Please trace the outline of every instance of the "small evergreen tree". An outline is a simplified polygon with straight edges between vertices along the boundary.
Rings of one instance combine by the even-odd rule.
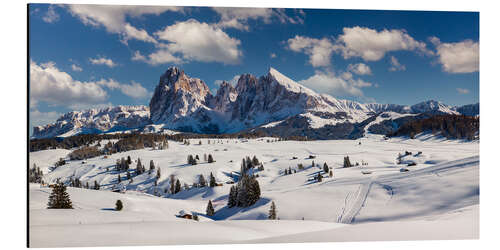
[[[208,216],[213,216],[215,212],[213,207],[212,204],[211,200],[209,200],[206,210],[207,217]]]
[[[115,210],[117,211],[121,211],[123,209],[123,205],[121,200],[117,200],[115,204]]]
[[[61,183],[57,183],[53,188],[51,193],[49,197],[49,200],[47,206],[48,209],[73,209],[69,194],[66,191],[66,187]]]
[[[212,173],[211,171],[209,179],[209,185],[210,187],[214,187],[216,186],[216,182],[215,178]]]
[[[214,160],[211,154],[209,154],[208,157],[207,162],[209,163],[213,163],[214,161]]]
[[[203,175],[201,174],[200,174],[198,183],[199,187],[205,187],[206,185],[206,181]]]
[[[327,173],[329,172],[329,168],[326,162],[325,162],[323,166],[323,170],[326,174]]]
[[[260,163],[256,156],[254,155],[252,159],[252,162],[254,166],[258,166]]]
[[[193,220],[198,221],[199,221],[199,218],[197,214],[193,214]]]
[[[317,179],[318,182],[322,182],[322,176],[319,172],[318,174]]]
[[[274,202],[275,201],[272,201],[271,206],[269,212],[269,214],[268,219],[272,220],[276,220],[277,219],[277,215],[276,206]]]
[[[153,173],[152,172],[155,168],[155,166],[153,160],[150,160],[149,174]]]
[[[177,193],[181,191],[181,184],[178,178],[176,181],[174,193]]]
[[[97,182],[96,180],[94,183],[94,188],[95,190],[99,190],[100,188],[100,186]]]
[[[176,193],[175,190],[175,175],[171,174],[170,177],[170,192],[171,194],[175,194]]]
[[[118,183],[121,183],[121,178],[120,173],[117,178]]]
[[[130,164],[132,163],[131,158],[130,156],[127,156],[127,164],[131,165]]]
[[[129,181],[131,178],[130,172],[127,171],[126,176]]]
[[[352,167],[352,165],[350,161],[349,156],[345,156],[347,157],[344,157],[344,161],[343,166],[345,168]]]
[[[156,179],[159,180],[161,176],[161,169],[159,168],[158,167],[157,172]]]

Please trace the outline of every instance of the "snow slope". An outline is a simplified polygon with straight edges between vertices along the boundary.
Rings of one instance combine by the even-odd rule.
[[[202,145],[198,145],[199,139],[192,139],[190,146],[171,141],[167,150],[144,149],[116,154],[107,159],[99,157],[84,161],[73,161],[45,175],[45,181],[52,182],[59,178],[65,182],[70,176],[79,177],[83,183],[88,181],[91,187],[96,180],[103,190],[99,191],[69,188],[71,197],[78,209],[70,211],[53,211],[44,209],[49,189],[31,187],[30,192],[30,215],[33,241],[41,246],[88,245],[95,244],[84,239],[59,242],[54,233],[70,229],[80,233],[73,237],[87,237],[87,231],[97,230],[95,234],[107,235],[96,240],[95,245],[187,244],[245,242],[322,241],[365,240],[456,239],[478,237],[479,184],[479,142],[427,140],[412,140],[404,138],[392,138],[386,141],[380,136],[373,135],[359,140],[309,141],[305,142],[293,141],[267,142],[269,138],[250,140],[231,140],[202,139]],[[250,208],[227,208],[226,204],[230,186],[227,182],[237,176],[242,157],[255,155],[263,162],[265,169],[257,173],[263,198]],[[138,156],[147,168],[151,159],[160,167],[162,175],[156,188],[152,176],[145,174],[133,177],[133,184],[124,179],[125,174],[111,170],[117,158],[129,156],[135,160]],[[192,184],[201,172],[207,178],[211,172],[223,186],[211,188],[193,188],[174,195],[165,194],[164,189],[169,187],[168,175],[173,174],[183,183]],[[213,203],[216,213],[212,218],[202,218],[202,222],[180,220],[173,216],[181,210],[203,215],[209,198]],[[320,184],[313,180],[325,162],[334,170],[333,178],[326,176]],[[119,225],[141,229],[138,237],[125,237],[115,232]],[[279,220],[271,222],[266,220],[271,200],[276,202]],[[110,210],[118,197],[124,201],[126,210],[119,214]],[[187,154],[199,155],[203,163],[193,166],[185,164]],[[347,154],[352,162],[369,164],[350,168],[342,168],[343,157]],[[213,234],[194,239],[191,234],[208,228]],[[393,235],[364,234],[375,228],[382,228]],[[210,164],[203,162],[204,153],[213,155],[216,162]],[[30,152],[30,160],[41,161],[47,156]],[[113,186],[127,188],[126,194],[111,193]],[[397,164],[397,155],[406,151],[414,153],[402,158],[402,164]],[[290,167],[298,171],[294,174],[283,175],[284,169]],[[118,173],[123,177],[121,184],[116,184]],[[298,163],[304,164],[305,170],[297,170]],[[350,237],[346,232],[360,232]],[[408,168],[409,172],[400,172],[400,168]],[[402,229],[415,224],[410,231]],[[160,236],[156,231],[169,232]],[[414,161],[416,166],[405,166]],[[157,191],[161,197],[152,196]],[[336,227],[346,224],[353,224],[340,228]],[[308,159],[311,154],[316,158]]]

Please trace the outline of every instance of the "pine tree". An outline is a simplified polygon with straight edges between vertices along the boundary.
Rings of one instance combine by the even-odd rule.
[[[209,185],[210,187],[214,187],[216,186],[216,182],[215,178],[212,173],[211,171],[209,179]]]
[[[127,164],[131,164],[132,163],[131,158],[130,156],[127,156]]]
[[[126,175],[127,179],[128,180],[132,179],[131,178],[130,172],[127,171]]]
[[[276,206],[274,202],[275,201],[272,201],[271,206],[269,212],[269,214],[268,219],[272,220],[276,220],[277,219],[277,215]]]
[[[213,216],[215,213],[214,208],[213,208],[211,200],[209,200],[206,210],[207,217],[208,216]]]
[[[177,193],[181,191],[181,184],[178,178],[176,181],[174,193]]]
[[[94,183],[94,188],[95,190],[99,190],[100,188],[100,186],[97,182],[96,180]]]
[[[260,163],[256,156],[254,155],[252,159],[252,162],[254,166],[258,166]]]
[[[322,182],[322,176],[319,172],[318,174],[317,179],[318,182]]]
[[[199,221],[199,218],[197,214],[193,214],[193,220],[198,221]]]
[[[118,180],[118,183],[121,183],[121,177],[119,173],[117,180]]]
[[[203,175],[201,174],[200,174],[198,183],[199,187],[205,187],[206,185],[206,181]]]
[[[323,166],[323,170],[326,174],[327,173],[329,172],[329,168],[326,162],[325,162]]]
[[[58,183],[53,187],[52,192],[49,197],[48,205],[47,209],[72,209],[72,202],[71,202],[69,194],[66,192],[66,188],[62,183]]]
[[[122,200],[117,200],[115,204],[115,210],[117,211],[121,211],[123,209],[123,205],[121,201]]]
[[[143,168],[140,158],[138,158],[137,163],[136,169],[137,175],[139,175],[143,173],[143,171],[144,173]]]
[[[159,168],[158,167],[157,172],[156,179],[159,180],[161,176],[161,169]]]
[[[344,165],[343,163],[344,168],[351,167],[352,167],[352,165],[350,161],[349,156],[345,156],[347,157],[344,157]]]
[[[229,208],[233,207],[237,205],[236,196],[237,198],[237,189],[235,185],[231,186],[229,195],[228,200],[228,206]]]
[[[209,154],[208,157],[207,162],[209,163],[213,163],[214,161],[214,160],[211,154]]]
[[[175,175],[171,174],[170,177],[170,192],[171,194],[175,194],[176,193],[175,190]]]

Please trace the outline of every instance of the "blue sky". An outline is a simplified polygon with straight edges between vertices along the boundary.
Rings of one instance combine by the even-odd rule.
[[[29,6],[30,20],[30,108],[31,125],[39,125],[54,121],[60,114],[73,110],[114,105],[147,105],[160,76],[169,66],[178,65],[190,76],[201,78],[214,91],[221,80],[234,81],[235,76],[244,73],[263,75],[272,67],[300,83],[320,93],[330,94],[335,97],[365,102],[412,104],[432,98],[450,105],[460,105],[479,102],[479,14],[475,12],[371,11],[351,10],[285,9],[162,7],[33,4]]]

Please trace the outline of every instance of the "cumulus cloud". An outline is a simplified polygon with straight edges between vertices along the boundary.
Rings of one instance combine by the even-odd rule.
[[[220,21],[215,24],[217,27],[224,28],[232,28],[244,31],[249,31],[250,29],[248,22],[250,20],[261,20],[265,23],[270,23],[272,18],[274,17],[282,23],[293,23],[291,24],[303,23],[303,16],[306,14],[301,10],[293,17],[286,14],[285,9],[256,8],[242,8],[214,7],[212,8],[220,17]]]
[[[131,59],[134,61],[142,61],[147,63],[151,65],[158,65],[168,63],[173,63],[180,64],[182,63],[182,59],[178,57],[175,56],[166,49],[160,49],[146,56],[143,55],[138,51],[135,52]]]
[[[84,70],[79,66],[75,64],[72,64],[71,67],[73,71],[80,72]]]
[[[436,47],[439,62],[442,66],[443,71],[450,73],[468,73],[475,72],[479,71],[479,43],[471,40],[465,40],[460,42],[452,43],[442,43],[437,37],[433,37],[429,39]]]
[[[396,57],[392,56],[391,55],[390,60],[391,68],[390,66],[389,71],[405,71],[406,69],[405,65],[400,64]]]
[[[462,88],[458,88],[456,89],[459,94],[468,94],[470,92],[469,89]]]
[[[346,59],[354,57],[360,57],[367,61],[377,61],[384,57],[387,52],[403,50],[411,51],[415,51],[427,54],[433,53],[426,48],[426,43],[417,41],[403,30],[394,29],[390,30],[385,29],[381,31],[374,30],[369,28],[356,26],[357,27],[347,28],[347,27],[343,29],[343,34],[339,35],[337,41],[343,56]]]
[[[131,84],[126,84],[120,83],[116,81],[113,79],[102,79],[96,82],[96,83],[102,86],[105,86],[111,90],[116,89],[120,90],[122,93],[130,97],[138,99],[148,97],[150,94],[141,84],[133,81],[132,80]]]
[[[179,12],[183,12],[183,7],[167,6],[138,6],[116,5],[77,5],[66,5],[67,8],[72,15],[78,18],[86,25],[97,27],[104,27],[107,32],[120,35],[122,41],[126,44],[128,40],[133,39],[140,40],[146,42],[156,43],[156,40],[148,34],[146,30],[136,28],[126,21],[126,17],[137,18],[146,15],[158,15],[167,11]]]
[[[107,58],[100,56],[96,57],[98,58],[89,58],[89,60],[92,64],[97,65],[105,65],[112,68],[113,67],[117,66],[117,64],[116,63],[112,61],[112,59]]]
[[[242,52],[239,47],[241,41],[231,37],[217,26],[201,22],[191,19],[184,22],[178,22],[155,33],[159,40],[169,42],[160,46],[161,48],[159,51],[155,52],[158,56],[157,61],[160,61],[166,57],[172,60],[172,56],[176,54],[181,55],[184,60],[194,60],[204,62],[220,62],[226,64],[235,64],[239,63],[242,56]]]
[[[48,9],[44,16],[42,18],[43,21],[47,23],[53,23],[58,21],[60,17],[58,13],[55,10],[53,5],[49,5]]]
[[[316,71],[314,75],[304,80],[299,81],[299,83],[321,93],[327,93],[333,96],[345,96],[364,97],[363,91],[360,89],[365,87],[369,87],[373,85],[372,83],[366,82],[360,79],[354,79],[350,73],[344,74],[345,72],[339,76],[331,72],[320,71]]]
[[[31,61],[30,64],[30,108],[35,108],[40,101],[46,102],[50,105],[70,107],[71,108],[94,107],[106,105],[108,94],[105,88],[111,90],[119,90],[124,94],[133,98],[144,98],[149,96],[150,94],[141,84],[133,81],[129,84],[120,83],[112,79],[102,79],[98,81],[92,81],[84,82],[75,80],[67,73],[60,70],[51,62],[41,64]]]
[[[356,64],[349,64],[348,66],[348,70],[356,74],[361,75],[370,75],[372,74],[371,69],[369,66],[363,63],[358,63]]]
[[[40,101],[44,101],[50,104],[57,105],[63,105],[83,103],[86,104],[95,104],[102,103],[107,97],[107,93],[101,86],[94,82],[81,82],[73,79],[68,73],[60,71],[53,63],[38,64],[32,61],[30,63],[30,101],[35,105]]]
[[[303,52],[309,56],[309,63],[314,67],[320,67],[329,66],[332,53],[337,49],[337,46],[333,44],[331,40],[327,38],[320,39],[312,38],[297,35],[293,38],[288,39],[287,44],[289,49],[295,52]]]
[[[270,58],[276,58],[277,57],[276,53],[271,53],[270,56]]]

